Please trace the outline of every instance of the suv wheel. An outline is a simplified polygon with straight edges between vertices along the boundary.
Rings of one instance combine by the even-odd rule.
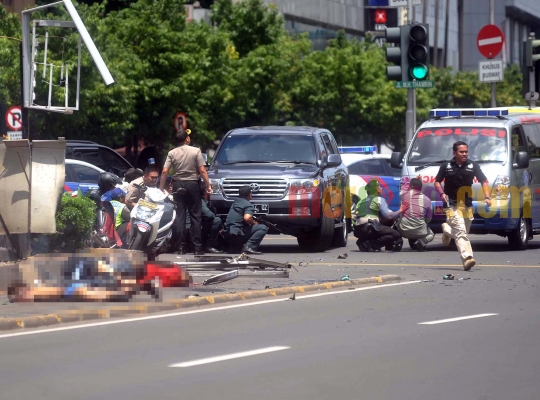
[[[346,219],[343,217],[341,221],[342,225],[341,227],[337,227],[334,231],[332,243],[332,247],[346,247],[347,245],[348,235],[346,223]]]
[[[300,247],[305,250],[321,252],[327,250],[330,246],[334,237],[334,222],[332,218],[327,218],[324,214],[321,220],[321,225],[317,228],[311,231],[301,233],[297,236],[297,240]]]

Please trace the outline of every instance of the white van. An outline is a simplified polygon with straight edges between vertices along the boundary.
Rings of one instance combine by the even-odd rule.
[[[473,195],[474,219],[471,226],[471,233],[482,234],[493,233],[507,238],[511,248],[517,250],[525,250],[534,233],[540,233],[540,109],[529,110],[524,107],[468,109],[435,109],[430,111],[430,118],[418,128],[403,158],[400,153],[392,153],[392,167],[402,166],[401,185],[401,193],[408,189],[408,184],[411,178],[421,175],[424,185],[424,192],[432,201],[434,213],[430,226],[434,232],[441,232],[441,225],[446,219],[441,200],[434,187],[434,182],[440,166],[453,158],[452,147],[455,142],[462,141],[468,144],[470,159],[479,163],[490,184],[492,205],[488,209],[484,202],[484,195],[479,183],[475,182],[472,187]]]

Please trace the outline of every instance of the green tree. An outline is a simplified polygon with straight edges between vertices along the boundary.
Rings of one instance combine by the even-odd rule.
[[[21,40],[21,27],[20,22],[16,14],[7,13],[4,7],[0,5],[0,104],[5,104],[10,105],[21,104],[20,99],[20,65],[19,61],[20,53],[19,49]]]
[[[231,0],[217,0],[212,7],[213,12],[211,18],[213,23],[221,30],[228,33],[240,57],[243,57],[253,50],[261,46],[276,44],[286,33],[284,29],[284,20],[280,15],[276,5],[272,4],[265,6],[261,0],[246,0],[233,4]]]

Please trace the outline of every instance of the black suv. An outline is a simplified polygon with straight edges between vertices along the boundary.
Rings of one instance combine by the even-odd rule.
[[[256,214],[277,226],[282,233],[296,236],[300,247],[324,252],[329,246],[346,247],[350,223],[349,215],[344,211],[351,208],[348,192],[349,178],[347,167],[342,163],[335,140],[328,130],[310,127],[291,127],[269,126],[236,129],[227,133],[216,151],[208,171],[213,190],[212,201],[220,215],[225,217],[238,193],[239,186],[247,185],[251,186],[253,198],[251,202],[256,205]],[[280,233],[272,227],[268,233]]]

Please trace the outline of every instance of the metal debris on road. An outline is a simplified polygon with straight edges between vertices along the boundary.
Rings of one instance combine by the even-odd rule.
[[[185,267],[189,271],[206,271],[208,270],[219,271],[221,272],[203,281],[203,285],[215,284],[236,278],[242,276],[251,276],[277,278],[289,278],[289,268],[296,269],[289,263],[284,263],[254,258],[242,253],[241,255],[234,257],[218,255],[211,255],[197,256],[193,259],[187,259],[184,261],[179,261],[175,262],[176,265]]]
[[[342,277],[341,280],[342,281],[350,281],[350,277],[347,275],[346,275]]]
[[[288,299],[291,300],[295,300],[296,299],[295,294],[294,292],[293,295]]]
[[[342,254],[341,253],[338,257],[338,259],[346,259],[348,256],[348,254],[346,253]]]
[[[443,279],[444,280],[454,280],[455,277],[451,274],[448,274],[444,276]]]

